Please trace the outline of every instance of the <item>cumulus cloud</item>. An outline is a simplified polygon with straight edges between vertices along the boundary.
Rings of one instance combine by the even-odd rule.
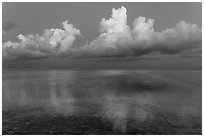
[[[188,23],[181,21],[175,25],[175,28],[167,29],[160,32],[155,31],[153,27],[154,23],[154,19],[147,19],[144,17],[139,17],[133,22],[133,26],[132,28],[127,25],[127,9],[124,7],[120,7],[122,8],[112,10],[112,15],[110,19],[102,19],[100,26],[101,33],[99,37],[80,49],[79,53],[81,54],[80,56],[90,57],[101,56],[106,57],[110,57],[137,56],[145,55],[154,53],[171,54],[191,52],[201,52],[202,38],[202,31],[197,25]]]
[[[66,21],[62,23],[63,29],[48,29],[43,31],[45,32],[41,35],[37,35],[39,34],[34,35],[30,34],[26,36],[21,34],[17,36],[19,38],[20,42],[18,43],[9,41],[4,43],[3,44],[3,58],[4,60],[27,59],[36,59],[43,58],[51,56],[64,56],[68,53],[70,48],[72,47],[76,37],[80,35],[80,31],[78,29],[74,28],[72,24],[68,24],[68,21]]]
[[[100,35],[89,43],[87,43],[83,46],[74,46],[73,44],[76,38],[76,36],[80,35],[80,31],[78,29],[74,28],[72,24],[68,24],[68,20],[62,23],[64,30],[60,29],[55,29],[45,30],[42,35],[29,35],[25,36],[21,34],[17,37],[22,41],[20,43],[10,42],[10,41],[3,44],[3,59],[25,59],[42,58],[52,56],[68,56],[80,58],[89,57],[116,57],[135,56],[139,56],[151,54],[176,54],[201,53],[202,39],[202,30],[195,24],[186,23],[185,21],[181,21],[176,24],[174,28],[170,28],[162,31],[154,31],[154,19],[147,19],[144,17],[139,17],[133,21],[132,27],[127,25],[127,10],[124,6],[120,8],[116,9],[113,8],[111,18],[107,19],[103,18],[100,23]]]

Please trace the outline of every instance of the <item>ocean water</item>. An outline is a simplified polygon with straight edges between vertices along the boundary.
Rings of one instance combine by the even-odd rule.
[[[126,70],[92,70],[84,71],[60,70],[44,71],[3,71],[2,82],[2,88],[3,134],[202,134],[202,70],[166,70],[162,71]]]

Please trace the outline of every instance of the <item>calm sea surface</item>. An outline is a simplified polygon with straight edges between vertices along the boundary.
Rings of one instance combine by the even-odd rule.
[[[75,71],[67,70],[58,70],[54,71],[3,71],[2,89],[3,129],[3,134],[201,134],[202,118],[202,71],[198,70],[168,70],[164,71],[118,70]],[[100,128],[104,123],[108,123],[106,127]],[[92,118],[100,118],[94,122]],[[86,121],[89,117],[91,121]]]

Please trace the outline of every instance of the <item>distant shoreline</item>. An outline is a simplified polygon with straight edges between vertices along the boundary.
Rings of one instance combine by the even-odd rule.
[[[197,71],[202,71],[202,67],[201,69],[195,69],[181,68],[173,69],[175,68],[163,69],[138,69],[134,68],[124,69],[120,68],[122,69],[113,69],[115,68],[109,69],[110,68],[105,69],[91,68],[82,69],[78,68],[74,69],[67,69],[51,68],[50,69],[44,68],[33,69],[29,68],[17,68],[19,69],[10,68],[8,69],[2,68],[2,72],[5,71],[69,71],[67,70],[72,71],[94,71],[109,70],[136,70],[141,71],[139,70],[146,71],[162,71],[177,70],[187,70],[191,71],[189,70],[194,71],[192,70]]]

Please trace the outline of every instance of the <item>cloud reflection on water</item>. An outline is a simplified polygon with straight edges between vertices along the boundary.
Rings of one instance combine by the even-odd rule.
[[[113,124],[115,129],[123,131],[127,130],[127,125],[128,121],[140,121],[138,122],[152,121],[156,116],[156,110],[160,111],[173,113],[175,112],[183,116],[191,114],[196,115],[201,115],[200,108],[201,99],[199,90],[201,90],[199,87],[184,85],[177,82],[177,84],[168,82],[168,87],[163,88],[152,91],[151,88],[144,88],[140,89],[138,86],[129,88],[132,84],[143,84],[144,81],[151,81],[150,85],[153,86],[160,84],[164,84],[163,80],[156,78],[149,73],[139,72],[115,71],[114,70],[110,71],[106,71],[38,71],[40,72],[32,71],[16,71],[15,75],[9,74],[3,74],[3,110],[19,107],[27,106],[32,107],[39,107],[43,108],[51,113],[59,113],[65,115],[75,115],[100,116],[109,119]],[[122,78],[122,81],[131,81],[125,84],[126,88],[117,87]],[[174,92],[170,91],[174,88]]]

